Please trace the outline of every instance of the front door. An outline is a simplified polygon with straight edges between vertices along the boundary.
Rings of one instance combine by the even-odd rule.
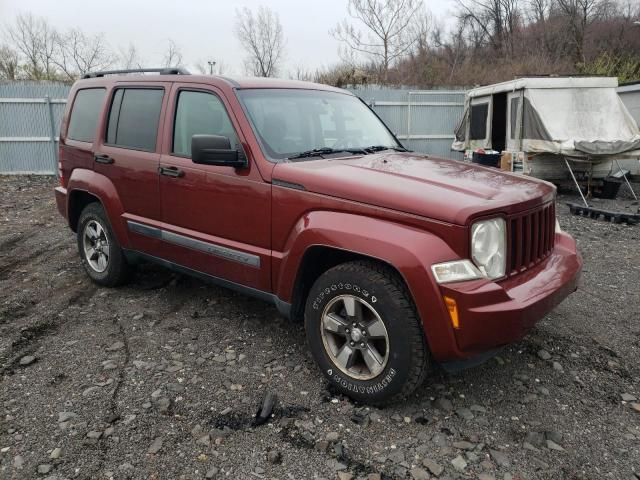
[[[108,115],[103,140],[94,153],[95,171],[108,177],[115,187],[124,211],[124,220],[128,229],[130,242],[133,249],[156,255],[159,243],[155,237],[148,234],[149,226],[156,226],[161,222],[158,170],[160,158],[160,143],[158,132],[161,131],[163,115],[170,88],[169,83],[145,84],[144,89],[135,85],[117,84],[109,93]]]
[[[226,166],[195,165],[191,159],[191,137],[196,134],[213,134],[229,137],[232,148],[248,152],[243,146],[244,138],[224,96],[212,86],[176,83],[171,91],[169,121],[165,128],[165,135],[171,141],[165,141],[160,162],[160,192],[163,227],[161,232],[163,257],[179,265],[245,286],[264,291],[271,291],[270,272],[271,185],[263,181],[253,159],[248,157],[248,167],[240,169]]]

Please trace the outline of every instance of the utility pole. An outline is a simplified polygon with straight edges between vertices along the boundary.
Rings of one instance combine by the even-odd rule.
[[[216,64],[216,62],[214,61],[208,61],[207,63],[209,64],[210,70],[210,75],[213,75],[213,68]]]

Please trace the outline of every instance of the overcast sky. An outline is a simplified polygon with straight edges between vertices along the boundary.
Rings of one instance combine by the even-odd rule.
[[[90,0],[0,0],[0,24],[11,23],[17,14],[29,12],[44,17],[54,26],[62,30],[72,27],[79,27],[87,32],[104,32],[109,43],[115,51],[119,47],[125,48],[130,42],[136,45],[146,64],[160,64],[169,39],[173,39],[182,51],[185,64],[190,65],[208,60],[221,61],[226,67],[225,75],[244,75],[243,62],[244,53],[234,35],[235,10],[244,6],[254,9],[261,5],[267,5],[279,14],[286,40],[286,56],[281,77],[299,66],[309,70],[322,66],[328,66],[339,61],[338,44],[327,31],[347,15],[347,0],[320,0],[316,1],[298,0],[188,0],[174,1],[142,0],[110,0],[106,2]],[[442,0],[435,2],[425,2],[433,13],[445,18],[451,8],[452,0]]]

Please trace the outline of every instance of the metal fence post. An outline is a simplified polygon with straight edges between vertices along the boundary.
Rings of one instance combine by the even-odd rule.
[[[407,120],[407,140],[410,141],[411,139],[411,98],[412,92],[410,91],[408,92],[407,113],[408,111]]]
[[[56,140],[55,123],[51,99],[48,95],[44,97],[47,105],[49,118],[50,130],[50,141],[52,149],[53,157],[53,171],[57,177],[58,175],[58,162],[57,155]]]

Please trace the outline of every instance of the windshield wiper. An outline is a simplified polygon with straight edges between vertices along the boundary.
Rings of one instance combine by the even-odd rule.
[[[324,155],[338,153],[346,152],[354,154],[358,153],[363,154],[367,153],[366,149],[359,148],[347,149],[335,149],[327,147],[321,147],[323,148],[318,148],[301,152],[295,155],[291,156],[286,159],[290,160],[311,157],[318,156],[322,157]]]
[[[364,147],[362,150],[366,151],[368,153],[372,153],[381,151],[386,150],[393,150],[399,152],[408,152],[409,150],[403,147],[397,146],[372,145],[374,146]]]

